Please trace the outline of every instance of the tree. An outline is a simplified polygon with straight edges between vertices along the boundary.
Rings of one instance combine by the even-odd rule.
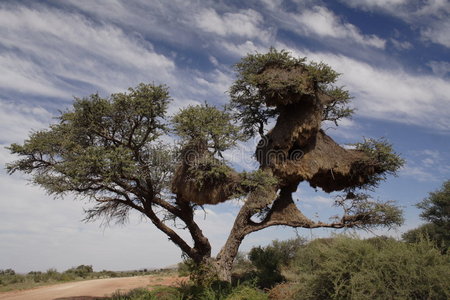
[[[403,239],[408,242],[417,242],[422,238],[427,237],[436,242],[438,246],[445,254],[450,246],[450,180],[447,180],[438,191],[430,192],[428,197],[424,199],[416,205],[420,209],[422,209],[420,216],[423,220],[429,222],[415,229],[409,231],[403,234]]]
[[[362,191],[375,187],[390,174],[394,174],[403,162],[386,141],[369,140],[355,144],[352,149],[343,148],[332,140],[320,126],[325,121],[337,122],[342,118],[351,116],[352,110],[347,107],[350,98],[348,92],[334,85],[339,74],[325,64],[307,63],[305,59],[294,58],[288,52],[271,49],[267,54],[249,54],[236,64],[237,78],[230,90],[230,105],[223,110],[206,104],[184,108],[171,118],[166,116],[166,109],[170,101],[168,87],[161,85],[141,84],[125,93],[112,94],[107,100],[97,94],[75,100],[72,108],[60,115],[57,123],[44,130],[32,133],[22,145],[12,144],[8,149],[21,158],[7,165],[10,174],[19,171],[30,174],[33,182],[57,197],[70,193],[91,200],[95,205],[86,211],[86,221],[102,218],[107,221],[124,222],[132,209],[146,217],[199,266],[197,280],[203,281],[212,274],[223,280],[230,281],[232,264],[242,240],[250,233],[272,226],[281,225],[306,228],[328,227],[332,228],[386,226],[398,225],[402,222],[401,211],[391,203],[374,201]],[[226,243],[215,258],[211,257],[211,245],[194,219],[195,211],[206,204],[217,204],[240,197],[242,204]],[[343,208],[343,215],[332,222],[316,222],[303,215],[294,202],[292,196],[301,181],[308,181],[313,188],[321,188],[326,192],[343,191],[343,196],[336,200],[336,205]],[[237,146],[237,142],[259,136],[255,156],[261,167],[251,172],[236,172],[222,156],[223,152]],[[173,220],[189,232],[192,241],[183,239],[172,224]],[[179,136],[179,145],[174,147],[167,143],[167,136]],[[268,130],[268,124],[275,124]]]

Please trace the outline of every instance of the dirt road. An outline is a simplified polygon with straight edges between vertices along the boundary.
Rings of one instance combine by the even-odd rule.
[[[146,287],[158,285],[174,285],[187,278],[173,277],[162,277],[151,275],[153,276],[142,276],[122,278],[116,278],[100,279],[59,284],[34,288],[29,290],[5,292],[0,294],[0,300],[43,300],[56,299],[61,300],[65,299],[88,300],[95,299],[110,295],[117,290],[123,292],[140,287]]]

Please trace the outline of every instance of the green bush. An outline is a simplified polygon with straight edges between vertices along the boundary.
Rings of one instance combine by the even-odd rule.
[[[178,275],[181,276],[189,276],[191,270],[190,269],[190,264],[188,262],[184,261],[179,263],[178,263],[177,267]]]
[[[422,241],[416,244],[405,243],[386,238],[378,238],[366,240],[361,240],[343,236],[332,239],[325,239],[316,240],[298,251],[292,267],[297,273],[297,283],[299,290],[295,299],[450,299],[450,286],[447,281],[450,276],[450,255],[441,255],[440,251],[430,242]]]
[[[224,300],[261,300],[268,299],[268,295],[256,288],[248,286],[242,286],[237,288]]]
[[[76,277],[86,278],[92,275],[93,271],[93,267],[90,265],[80,265],[67,270],[63,273],[69,274],[73,274]]]
[[[293,258],[298,250],[305,245],[306,240],[298,236],[297,238],[284,241],[275,240],[269,245],[265,247],[256,247],[252,248],[248,255],[251,262],[257,271],[254,274],[257,280],[259,287],[264,288],[270,288],[285,280],[284,276],[282,274],[282,268],[288,265]]]
[[[281,274],[281,258],[275,250],[272,247],[268,246],[264,248],[260,247],[252,248],[249,254],[249,258],[252,263],[257,269],[256,274],[258,285],[262,288],[270,288],[284,280],[284,278]]]
[[[160,299],[155,297],[149,290],[142,288],[138,288],[130,291],[126,293],[117,292],[112,295],[109,299],[114,300],[155,300]],[[174,298],[177,299],[179,298]]]
[[[428,197],[424,199],[415,206],[423,210],[419,217],[428,222],[417,228],[404,233],[402,236],[405,241],[413,243],[425,238],[429,239],[435,242],[438,247],[440,248],[441,252],[446,253],[450,247],[450,180],[447,180],[439,190],[429,193]]]
[[[140,288],[132,290],[126,293],[117,292],[108,299],[115,300],[195,300],[265,300],[269,298],[265,293],[258,289],[247,285],[240,286],[232,289],[230,285],[221,283],[222,284],[215,283],[208,287],[202,287],[189,284],[185,284],[178,287],[159,287],[150,291],[146,289]]]

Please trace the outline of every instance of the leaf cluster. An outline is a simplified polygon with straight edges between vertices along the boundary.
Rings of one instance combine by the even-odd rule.
[[[334,205],[343,209],[344,213],[342,220],[343,223],[350,223],[354,226],[360,228],[367,229],[380,226],[389,228],[402,225],[404,221],[402,210],[391,201],[383,202],[371,199],[369,195],[364,193],[359,193],[355,194],[350,192],[345,196],[337,196]]]
[[[247,192],[251,192],[260,189],[270,189],[274,186],[278,184],[278,179],[270,172],[269,172],[260,169],[252,172],[245,172],[241,173],[241,180],[240,184],[243,191]]]
[[[201,190],[205,187],[215,186],[226,183],[233,170],[223,162],[212,157],[208,155],[206,155],[198,160],[191,166],[189,167],[187,180],[192,180],[199,190]]]
[[[409,242],[418,242],[423,239],[429,239],[435,242],[440,249],[444,252],[447,252],[450,246],[450,179],[443,183],[441,188],[433,192],[430,192],[428,197],[424,199],[416,205],[422,212],[420,215],[422,219],[426,220],[428,223],[407,232],[402,235],[403,239]]]
[[[49,194],[59,195],[69,192],[98,201],[97,206],[88,212],[88,217],[103,215],[123,220],[129,208],[125,203],[141,202],[143,194],[160,195],[168,186],[168,177],[173,171],[175,157],[172,150],[158,141],[158,137],[166,132],[165,117],[166,108],[170,100],[167,87],[159,85],[141,84],[134,88],[130,88],[127,93],[117,93],[106,99],[95,94],[83,99],[75,99],[72,109],[61,114],[56,124],[51,125],[49,129],[33,132],[23,145],[13,144],[8,149],[14,154],[18,154],[22,158],[6,166],[9,172],[21,171],[32,174],[32,181],[45,188]]]
[[[415,244],[404,243],[387,238],[377,238],[362,240],[345,236],[339,236],[331,239],[318,239],[299,249],[290,269],[297,273],[296,284],[298,288],[298,292],[294,299],[416,299],[448,299],[450,292],[448,281],[450,274],[450,263],[448,255],[441,255],[434,245],[426,241]]]
[[[233,124],[232,119],[233,119],[229,112],[216,108],[205,103],[204,105],[189,106],[180,110],[172,119],[172,121],[175,133],[182,138],[184,144],[204,144],[215,153],[220,153],[234,146],[242,137],[239,126]]]
[[[433,192],[429,192],[429,196],[416,205],[416,206],[423,211],[420,215],[422,219],[435,224],[439,226],[450,228],[450,180],[445,181],[441,188]]]
[[[316,96],[318,91],[333,98],[332,102],[325,104],[323,112],[323,120],[329,120],[336,123],[341,118],[348,117],[353,113],[353,109],[347,107],[350,99],[348,91],[334,85],[340,74],[336,72],[329,66],[323,63],[312,62],[306,65],[306,58],[295,58],[288,52],[284,50],[278,51],[272,47],[267,54],[249,54],[234,66],[238,76],[229,91],[231,100],[231,107],[235,112],[235,118],[242,122],[245,133],[249,138],[257,134],[263,135],[265,126],[278,115],[278,107],[269,99],[287,99],[295,95],[299,96],[304,95]]]
[[[363,164],[365,168],[374,168],[374,174],[369,178],[364,186],[369,188],[378,186],[378,184],[386,179],[388,175],[396,176],[398,170],[404,165],[405,161],[398,154],[394,152],[392,145],[383,138],[378,140],[374,139],[364,139],[364,142],[353,144],[356,150],[364,152],[367,156],[367,160]]]

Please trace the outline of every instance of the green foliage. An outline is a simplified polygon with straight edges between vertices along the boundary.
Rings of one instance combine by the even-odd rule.
[[[415,244],[409,244],[396,241],[392,239],[380,238],[365,240],[354,239],[343,236],[330,239],[315,240],[305,247],[300,248],[291,267],[297,271],[297,283],[299,291],[295,299],[448,299],[450,295],[450,287],[447,282],[450,277],[450,259],[449,255],[443,255],[430,243],[425,241]]]
[[[356,150],[362,151],[367,154],[369,161],[368,165],[366,161],[364,164],[364,168],[374,168],[376,172],[371,176],[365,185],[365,187],[374,187],[378,186],[379,182],[385,180],[388,175],[396,176],[398,169],[404,165],[405,161],[398,154],[394,152],[392,145],[383,138],[378,140],[372,139],[364,139],[364,142],[360,143],[353,144]]]
[[[275,240],[269,245],[265,247],[253,247],[248,255],[250,261],[256,270],[256,272],[250,271],[251,275],[253,272],[258,284],[262,288],[270,288],[285,280],[282,274],[282,268],[288,266],[299,249],[305,245],[306,240],[298,236],[297,238],[284,241]]]
[[[365,193],[357,193],[349,192],[344,196],[337,196],[334,205],[343,209],[344,214],[341,220],[345,223],[351,223],[353,227],[368,229],[375,227],[384,227],[389,228],[402,225],[404,221],[402,209],[395,205],[393,201],[382,202],[378,200],[371,199],[369,195]]]
[[[226,182],[232,171],[232,169],[223,162],[216,159],[206,154],[205,156],[195,161],[193,165],[189,168],[188,172],[188,176],[187,180],[192,180],[194,183],[200,190],[205,187],[212,186]]]
[[[257,82],[251,80],[254,80],[253,76],[257,74],[261,74],[264,70],[270,67],[275,68],[282,68],[291,69],[296,67],[303,66],[307,58],[296,58],[292,56],[289,52],[284,50],[278,51],[274,48],[271,48],[268,53],[264,54],[257,53],[255,54],[249,54],[241,59],[241,61],[234,65],[239,77],[250,82],[250,83],[257,84]]]
[[[242,286],[237,288],[224,300],[262,300],[269,299],[267,294],[266,294],[260,290],[249,286]]]
[[[278,109],[268,100],[275,96],[281,99],[289,98],[288,94],[307,95],[315,96],[317,92],[321,92],[334,99],[324,107],[323,120],[329,120],[337,123],[339,119],[350,116],[354,111],[346,106],[350,99],[348,92],[341,87],[334,86],[339,74],[323,63],[305,63],[306,58],[295,58],[288,52],[284,50],[278,51],[272,47],[267,54],[249,54],[234,66],[238,76],[234,83],[230,88],[231,108],[235,110],[235,117],[242,122],[244,132],[248,138],[258,133],[264,135],[264,127],[270,120],[278,115]],[[271,74],[262,74],[269,69],[273,70],[277,69],[281,73]],[[288,76],[282,72],[290,72],[294,70],[299,71]]]
[[[409,242],[416,242],[424,238],[428,238],[436,242],[438,246],[443,252],[447,252],[450,246],[450,180],[444,182],[439,190],[429,193],[429,196],[416,205],[418,208],[422,209],[421,218],[425,220],[429,223],[423,225],[418,228],[405,233],[402,238]]]
[[[271,247],[269,246],[265,248],[259,247],[252,248],[249,254],[249,258],[252,263],[257,269],[256,274],[257,282],[260,288],[270,288],[284,280],[284,278],[281,274],[281,258],[279,254]]]
[[[189,106],[180,110],[172,119],[175,132],[182,138],[185,143],[196,144],[205,144],[208,148],[212,149],[214,153],[220,153],[234,146],[239,139],[241,139],[240,128],[232,123],[232,117],[228,112],[220,110],[207,104],[202,105]]]
[[[178,275],[181,276],[189,276],[191,270],[190,265],[190,263],[186,262],[187,258],[185,261],[178,263],[177,267]]]
[[[232,273],[232,282],[242,282],[247,281],[247,279],[252,277],[251,274],[255,269],[254,265],[251,262],[248,258],[247,255],[242,252],[238,252],[233,262]]]
[[[330,86],[332,87],[324,87],[325,93],[334,99],[332,103],[325,105],[323,112],[323,121],[332,121],[337,127],[339,119],[346,118],[350,118],[353,114],[355,110],[352,108],[348,107],[349,103],[352,98],[347,90],[341,87]]]
[[[436,224],[437,226],[450,228],[450,180],[446,180],[440,189],[434,192],[429,193],[429,196],[416,205],[418,208],[423,210],[420,216],[425,220],[432,223]]]
[[[312,62],[304,67],[307,69],[309,78],[314,81],[321,85],[321,87],[326,88],[328,84],[335,83],[340,74],[334,70],[328,65],[322,62],[318,63],[316,62]]]
[[[421,241],[422,240],[440,240],[439,237],[438,228],[435,224],[431,223],[427,223],[422,225],[417,228],[410,230],[402,234],[402,239],[407,242],[410,243],[416,243]],[[439,243],[436,244],[439,246],[444,246]]]
[[[278,184],[278,179],[271,173],[260,169],[252,172],[245,172],[241,173],[242,180],[240,184],[243,191],[246,193],[254,191],[258,189],[270,189],[274,186]]]
[[[238,286],[234,288],[228,285],[216,284],[206,287],[202,287],[189,284],[181,284],[181,287],[157,287],[151,291],[141,288],[132,290],[126,293],[118,292],[108,299],[115,300],[151,300],[155,299],[162,300],[261,300],[268,299],[268,297],[265,293],[258,289],[247,285]]]
[[[23,289],[30,288],[51,283],[65,282],[90,279],[105,278],[126,277],[146,275],[152,275],[159,274],[166,271],[157,270],[151,271],[147,270],[119,272],[109,271],[104,270],[99,272],[94,272],[91,265],[81,265],[69,269],[61,273],[54,269],[50,269],[45,272],[37,271],[32,271],[26,274],[16,274],[13,269],[0,270],[0,292],[12,290]]]
[[[114,300],[156,300],[161,298],[156,298],[155,293],[144,288],[137,288],[125,293],[118,291],[113,294],[109,299]],[[179,297],[175,297],[171,298],[165,297],[167,298],[162,298],[160,299],[173,300],[171,299],[176,300],[180,299]]]
[[[227,297],[233,289],[230,283],[218,281],[214,281],[207,285],[198,285],[187,283],[181,285],[178,289],[181,295],[182,295],[182,299],[203,300],[221,300],[228,299]]]
[[[72,274],[76,277],[86,278],[90,276],[93,272],[93,269],[91,265],[80,265],[67,270],[63,273]]]
[[[16,274],[14,270],[9,268],[10,269],[4,269],[6,270],[0,269],[0,276],[12,276],[16,275]]]
[[[307,244],[307,240],[302,237],[297,237],[295,238],[282,241],[278,240],[275,240],[267,247],[272,249],[275,254],[279,259],[279,263],[282,268],[288,266],[295,257],[298,250],[305,246]]]
[[[268,121],[277,115],[277,109],[266,106],[266,98],[264,94],[260,93],[258,86],[258,79],[257,75],[261,74],[267,67],[291,68],[302,65],[305,59],[295,59],[286,51],[278,51],[272,48],[267,54],[250,54],[243,58],[235,66],[238,76],[234,83],[230,88],[231,107],[237,111],[236,118],[242,122],[243,126],[244,132],[249,139],[257,133],[261,135],[264,133],[263,128],[267,125]]]
[[[87,220],[102,216],[121,222],[126,220],[129,204],[138,200],[137,187],[152,187],[145,192],[158,196],[168,188],[168,178],[175,165],[173,151],[156,140],[160,135],[166,132],[164,116],[169,99],[167,87],[141,84],[125,93],[114,94],[108,99],[104,99],[95,94],[83,99],[76,99],[71,110],[61,114],[58,123],[51,125],[49,129],[35,132],[22,145],[12,144],[8,149],[14,154],[18,154],[22,158],[7,165],[9,172],[21,171],[32,174],[32,181],[46,189],[50,194],[63,195],[68,192],[97,201],[97,205],[92,209],[87,211]]]

